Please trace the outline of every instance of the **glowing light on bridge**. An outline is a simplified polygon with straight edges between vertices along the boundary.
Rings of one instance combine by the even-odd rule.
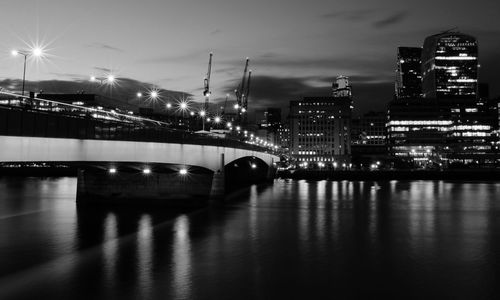
[[[116,168],[110,168],[109,171],[110,174],[115,174],[117,172]]]
[[[150,174],[151,173],[151,169],[147,168],[146,168],[144,169],[143,170],[143,174]]]
[[[179,172],[181,175],[186,175],[188,173],[187,169],[183,168],[184,169],[180,169]]]

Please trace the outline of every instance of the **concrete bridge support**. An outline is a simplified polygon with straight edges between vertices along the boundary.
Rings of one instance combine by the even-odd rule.
[[[99,170],[88,168],[78,170],[77,197],[78,204],[99,204],[120,205],[124,204],[143,205],[195,206],[202,206],[208,204],[208,196],[211,192],[212,186],[213,172],[208,172],[181,174],[178,172],[160,172],[152,170],[151,173],[147,174],[140,170],[130,171],[117,170],[116,173],[110,173],[109,170]]]

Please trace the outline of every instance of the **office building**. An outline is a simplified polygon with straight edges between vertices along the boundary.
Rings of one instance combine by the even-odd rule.
[[[397,62],[395,86],[395,94],[397,99],[412,98],[416,98],[421,97],[422,91],[421,61],[422,48],[418,47],[398,47],[397,56]]]
[[[492,145],[497,116],[494,103],[488,102],[472,102],[468,99],[460,98],[448,98],[444,99],[409,99],[392,101],[389,105],[387,128],[387,137],[389,152],[396,159],[410,163],[417,167],[447,167],[473,165],[471,166],[492,166],[495,162]]]
[[[321,163],[331,167],[346,167],[350,164],[351,144],[350,140],[351,118],[351,97],[304,97],[302,100],[290,102],[290,155],[295,158],[298,163],[307,163],[311,165],[317,165]]]
[[[370,166],[379,162],[387,160],[388,156],[386,137],[386,124],[387,116],[386,112],[369,112],[360,117],[354,118],[352,120],[351,135],[351,148],[352,162],[355,168],[363,169],[364,168],[370,168]]]
[[[422,52],[422,93],[425,98],[461,98],[476,99],[478,92],[478,44],[475,37],[457,32],[448,31],[430,36],[425,39]]]

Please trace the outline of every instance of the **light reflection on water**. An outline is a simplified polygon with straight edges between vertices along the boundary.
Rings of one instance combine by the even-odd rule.
[[[374,182],[277,180],[273,186],[253,186],[241,193],[227,207],[185,211],[161,210],[77,209],[74,200],[76,180],[71,178],[51,179],[0,179],[0,299],[32,298],[109,298],[132,299],[164,298],[179,299],[208,298],[219,299],[256,298],[314,298],[324,294],[363,298],[376,296],[394,298],[494,298],[498,296],[500,244],[500,184],[493,182],[400,181]]]

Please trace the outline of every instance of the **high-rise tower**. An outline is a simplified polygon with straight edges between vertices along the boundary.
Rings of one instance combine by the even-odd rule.
[[[396,98],[400,99],[407,98],[417,98],[421,97],[422,93],[421,59],[422,52],[422,48],[418,47],[398,47],[397,58],[397,66],[396,73],[395,90]]]
[[[462,33],[449,31],[430,36],[425,39],[422,54],[422,88],[423,96],[427,98],[467,98],[476,99],[478,92],[478,44],[476,38]]]

